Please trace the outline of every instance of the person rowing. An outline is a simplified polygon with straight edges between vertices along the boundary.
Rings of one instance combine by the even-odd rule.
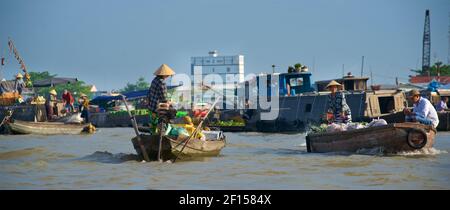
[[[167,86],[165,81],[171,76],[175,75],[175,71],[171,69],[168,65],[162,64],[154,73],[155,76],[151,83],[149,90],[148,97],[148,107],[150,111],[151,115],[151,123],[153,133],[156,132],[156,128],[158,116],[158,105],[161,103],[170,103],[167,94]]]

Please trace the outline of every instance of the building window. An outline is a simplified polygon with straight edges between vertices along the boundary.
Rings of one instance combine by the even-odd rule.
[[[212,72],[215,72],[215,68],[212,68]]]
[[[227,72],[230,72],[230,67],[227,67]]]

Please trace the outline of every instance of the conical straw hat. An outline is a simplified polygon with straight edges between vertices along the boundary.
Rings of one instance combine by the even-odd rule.
[[[162,64],[154,73],[154,75],[165,76],[171,76],[175,74],[175,73],[168,65],[164,64]]]
[[[53,89],[48,92],[53,95],[57,95],[57,94],[56,90]]]
[[[23,75],[20,73],[19,72],[16,76],[16,78],[23,78]]]
[[[340,84],[334,80],[330,82],[326,87],[327,88],[329,88],[331,86],[341,86],[341,84]]]

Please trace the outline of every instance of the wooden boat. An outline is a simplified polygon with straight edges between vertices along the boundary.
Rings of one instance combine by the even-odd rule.
[[[12,132],[18,134],[27,134],[48,135],[71,134],[81,134],[87,125],[81,124],[67,124],[60,122],[31,122],[16,120],[12,122],[8,122],[8,125]]]
[[[433,147],[436,131],[433,127],[417,123],[394,123],[388,125],[366,128],[347,131],[315,134],[308,134],[306,138],[307,150],[309,152],[356,152],[363,149],[381,148],[384,153],[390,154],[402,151],[410,151],[425,148],[429,148]]]
[[[181,157],[194,157],[215,156],[219,155],[220,151],[225,147],[225,136],[219,139],[213,139],[215,140],[208,139],[205,141],[198,139],[191,139],[182,151],[186,139],[175,139],[168,136],[164,136],[162,143],[162,160],[171,160],[182,150]],[[159,142],[160,138],[159,135],[140,134],[141,141],[146,149],[148,155],[151,160],[157,160],[158,151],[159,147]],[[143,159],[143,155],[140,147],[138,143],[137,137],[133,137],[132,141],[134,148],[141,159]]]
[[[442,131],[450,131],[450,111],[445,111],[443,112],[438,112],[439,122],[438,127],[437,125],[437,130]]]

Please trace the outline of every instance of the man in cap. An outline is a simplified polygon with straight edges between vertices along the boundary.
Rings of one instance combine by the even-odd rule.
[[[332,120],[330,119],[331,117],[333,121],[337,123],[346,123],[351,122],[351,111],[347,103],[346,102],[345,94],[343,92],[339,91],[338,92],[338,88],[342,86],[342,85],[337,82],[333,80],[325,87],[331,91],[331,92],[328,96],[328,107],[327,120]]]
[[[406,122],[419,122],[426,125],[431,125],[436,128],[438,126],[439,122],[438,116],[436,111],[435,109],[429,100],[420,96],[420,92],[417,90],[411,90],[410,93],[410,98],[413,103],[413,109],[412,111],[406,108],[404,109],[405,119]]]

